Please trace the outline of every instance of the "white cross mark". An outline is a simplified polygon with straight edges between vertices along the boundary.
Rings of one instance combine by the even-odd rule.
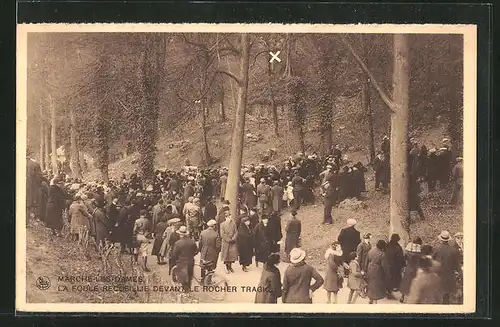
[[[278,56],[280,53],[280,51],[277,51],[275,54],[271,52],[268,53],[272,56],[272,57],[269,62],[271,63],[275,60],[279,62],[281,62],[281,60]]]

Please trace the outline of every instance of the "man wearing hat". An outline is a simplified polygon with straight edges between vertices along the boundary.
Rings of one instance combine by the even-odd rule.
[[[454,205],[462,202],[462,198],[463,196],[462,192],[463,184],[463,161],[462,157],[457,157],[456,159],[456,163],[452,170],[452,178],[454,183],[452,196],[449,203],[452,205]]]
[[[150,223],[146,216],[148,211],[141,209],[140,212],[140,217],[135,221],[132,234],[135,236],[136,243],[136,247],[134,251],[136,263],[139,256],[141,257],[141,264],[144,271],[149,272],[149,268],[147,267],[148,249],[148,245],[149,241],[147,237],[149,233],[149,225]]]
[[[456,280],[455,275],[463,273],[460,263],[460,253],[454,246],[450,245],[451,236],[447,230],[441,232],[438,238],[440,242],[435,251],[432,258],[441,264],[438,274],[441,279],[441,287],[443,291],[443,304],[450,304],[450,295],[456,291]]]
[[[260,214],[269,214],[271,208],[270,204],[271,200],[271,189],[264,178],[260,178],[260,183],[257,187],[256,194],[257,192],[258,201],[260,212]]]
[[[63,211],[66,205],[66,200],[71,197],[63,190],[62,182],[63,183],[62,179],[58,175],[52,179],[50,184],[47,203],[46,210],[46,216],[45,225],[52,230],[52,235],[60,235],[63,225]]]
[[[173,246],[172,251],[172,264],[177,266],[176,273],[176,281],[182,284],[183,289],[186,293],[190,292],[194,268],[195,257],[198,252],[198,248],[194,240],[189,237],[189,232],[186,226],[181,226],[176,232],[180,238]]]
[[[357,223],[356,219],[351,218],[346,221],[347,226],[341,229],[338,237],[338,241],[340,244],[343,254],[342,258],[345,263],[349,264],[349,256],[351,252],[355,252],[357,248],[361,241],[360,233],[355,227]]]
[[[290,259],[291,265],[289,265],[285,271],[283,280],[282,303],[312,303],[312,293],[318,289],[323,285],[324,281],[323,277],[318,273],[316,269],[305,262],[306,252],[300,248],[293,248],[290,253]],[[313,285],[310,284],[313,278],[315,281]]]
[[[361,271],[362,274],[365,274],[367,269],[367,255],[370,250],[371,250],[372,246],[370,242],[371,240],[371,233],[364,233],[362,242],[357,245],[356,252]]]
[[[234,221],[228,211],[226,214],[225,221],[220,224],[220,236],[222,241],[221,252],[221,261],[223,261],[226,267],[226,273],[230,273],[234,272],[232,267],[232,263],[238,259],[238,252],[236,240],[237,236],[237,228]]]
[[[200,266],[205,267],[208,271],[215,270],[217,263],[219,254],[221,247],[221,241],[219,236],[216,230],[215,231],[216,222],[213,218],[207,222],[207,228],[200,233],[200,238],[198,246],[200,253]],[[205,273],[205,269],[202,269],[202,279]]]
[[[283,199],[283,188],[279,185],[279,181],[278,180],[274,180],[273,182],[273,186],[271,188],[271,194],[272,208],[273,212],[281,213],[282,207],[283,207],[282,203]]]

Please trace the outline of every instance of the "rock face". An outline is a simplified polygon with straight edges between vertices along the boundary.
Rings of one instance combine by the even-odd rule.
[[[366,203],[355,198],[349,198],[344,200],[339,204],[339,208],[342,209],[346,209],[350,210],[355,211],[363,209],[366,209],[367,207]]]

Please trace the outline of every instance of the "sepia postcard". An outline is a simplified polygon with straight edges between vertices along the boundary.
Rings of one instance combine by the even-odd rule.
[[[476,25],[180,24],[19,24],[17,31],[16,308],[18,312],[299,313],[473,313],[476,309]]]

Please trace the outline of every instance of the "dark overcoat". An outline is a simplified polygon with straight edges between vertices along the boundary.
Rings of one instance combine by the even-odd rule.
[[[195,261],[194,258],[198,252],[198,248],[194,240],[188,237],[184,237],[176,241],[173,246],[171,259],[173,264],[177,266],[177,281],[182,284],[189,283],[193,276],[194,265]]]
[[[278,185],[273,185],[275,186],[271,187],[271,191],[272,203],[273,211],[278,212],[282,210],[283,204],[282,206],[283,200],[283,189],[282,187]]]
[[[239,261],[241,265],[249,266],[252,262],[252,258],[254,254],[253,237],[253,232],[249,226],[247,226],[243,223],[241,223],[239,229],[238,228],[237,244],[239,256]]]
[[[379,300],[383,298],[387,295],[386,280],[386,274],[384,270],[384,252],[379,249],[375,247],[368,252],[367,257],[367,295],[369,299],[375,300]]]
[[[63,226],[63,210],[66,204],[66,200],[69,198],[65,192],[57,185],[51,185],[49,188],[49,194],[47,202],[46,213],[46,218],[45,222],[46,226],[52,229],[57,230],[61,230]]]
[[[356,251],[360,268],[362,271],[366,272],[368,263],[367,262],[367,255],[368,253],[371,249],[371,243],[361,242],[357,247]]]
[[[349,254],[352,252],[356,252],[357,246],[360,244],[361,240],[360,236],[360,232],[353,227],[355,226],[352,226],[341,229],[338,237],[338,241],[341,246],[343,254],[343,259],[345,262],[349,262]]]
[[[313,292],[323,285],[324,280],[314,267],[310,266],[303,261],[302,262],[288,266],[284,273],[283,284],[282,299],[283,303],[312,303],[312,299],[309,294],[310,289]],[[311,284],[312,278],[316,281],[312,286]]]
[[[390,242],[387,246],[385,251],[386,271],[386,282],[387,286],[390,290],[395,289],[399,289],[402,279],[402,271],[405,265],[405,262],[403,250],[400,245],[396,242]]]
[[[292,249],[300,246],[301,225],[301,221],[297,219],[293,219],[288,222],[288,223],[286,227],[285,250],[284,248],[285,253],[289,254]]]
[[[436,261],[440,263],[440,268],[438,274],[441,280],[441,288],[444,293],[453,293],[456,289],[456,285],[455,272],[459,272],[461,270],[460,261],[460,254],[458,250],[453,246],[452,246],[447,243],[441,243],[436,249],[433,257]]]
[[[281,297],[282,293],[281,275],[279,269],[273,265],[265,264],[259,283],[257,287],[257,291],[255,297],[255,303],[277,303],[277,299]]]
[[[259,222],[254,230],[254,239],[255,257],[257,262],[266,262],[268,257],[271,252],[271,242],[269,232],[269,226],[264,226],[262,222]]]
[[[198,244],[200,253],[200,260],[209,261],[216,265],[219,255],[221,248],[221,242],[220,238],[218,234],[215,230],[211,228],[207,228],[200,233],[200,239]]]
[[[151,254],[154,255],[160,255],[160,250],[163,243],[163,236],[164,232],[167,227],[167,223],[161,221],[156,224],[154,231],[155,235],[155,237]]]
[[[42,180],[39,187],[38,194],[38,202],[39,200],[38,209],[38,213],[39,219],[43,222],[45,221],[46,213],[47,200],[48,200],[49,187],[46,181]]]

